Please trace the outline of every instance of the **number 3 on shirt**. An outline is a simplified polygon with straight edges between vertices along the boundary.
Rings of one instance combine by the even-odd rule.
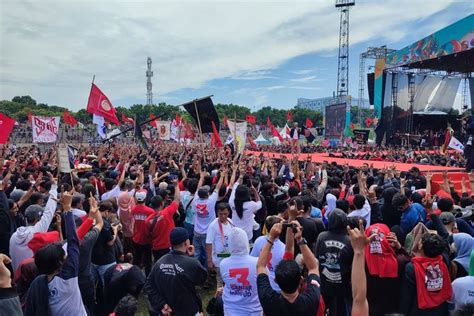
[[[248,286],[249,284],[248,277],[249,273],[249,269],[247,268],[236,268],[232,269],[229,269],[229,276],[232,278],[236,278],[237,282],[238,282],[244,286]]]

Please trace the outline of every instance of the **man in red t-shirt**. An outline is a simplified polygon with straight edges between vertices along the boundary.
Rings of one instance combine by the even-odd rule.
[[[156,196],[151,199],[150,204],[153,208],[155,212],[154,214],[149,216],[146,221],[146,231],[150,232],[152,243],[152,250],[155,263],[164,255],[168,253],[170,249],[170,234],[175,226],[173,218],[174,214],[178,212],[180,200],[180,190],[176,180],[173,183],[175,188],[174,199],[170,205],[164,208],[164,202],[161,196]]]
[[[151,240],[149,231],[146,225],[146,219],[155,213],[153,209],[145,205],[145,201],[147,194],[147,190],[140,190],[136,192],[135,197],[137,204],[132,209],[132,216],[134,220],[133,237],[132,239],[133,243],[133,264],[138,266],[141,268],[145,267],[146,274],[148,275],[151,270]]]

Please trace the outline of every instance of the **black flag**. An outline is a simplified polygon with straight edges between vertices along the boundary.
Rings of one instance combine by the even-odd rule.
[[[312,143],[315,139],[315,136],[311,133],[310,129],[309,129],[304,126],[302,128],[302,133],[306,138],[308,143]]]
[[[137,121],[137,119],[135,116],[135,124],[134,129],[136,142],[137,140],[143,148],[147,149],[147,145],[145,140],[143,137],[141,126]]]
[[[212,123],[213,121],[218,131],[220,130],[220,125],[218,116],[213,103],[211,97],[205,97],[207,98],[199,99],[182,105],[191,116],[192,116],[196,124],[199,128],[199,123],[200,121],[201,129],[202,133],[213,133]],[[199,121],[198,123],[198,117],[196,111],[196,107],[199,115]]]

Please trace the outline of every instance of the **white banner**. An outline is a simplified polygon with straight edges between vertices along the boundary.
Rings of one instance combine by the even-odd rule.
[[[169,121],[156,121],[157,129],[159,136],[161,140],[170,140],[171,133],[170,128],[171,122]]]
[[[233,139],[237,142],[238,149],[237,152],[241,154],[244,150],[246,144],[247,138],[247,122],[242,122],[234,123],[233,121],[229,120],[228,119],[227,123]]]
[[[178,139],[180,135],[178,135],[180,127],[176,124],[176,120],[173,120],[171,124],[170,134],[170,138],[178,142]]]
[[[59,116],[52,117],[48,117],[32,116],[33,141],[33,142],[38,143],[52,143],[56,142],[58,134],[60,120]]]
[[[75,148],[69,145],[63,144],[59,144],[58,149],[57,147],[58,159],[58,165],[60,172],[69,173],[73,171],[75,162],[75,158],[77,151]]]

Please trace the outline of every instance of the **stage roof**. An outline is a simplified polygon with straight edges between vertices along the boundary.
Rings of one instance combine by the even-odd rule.
[[[474,71],[474,13],[422,39],[412,44],[392,53],[387,56],[385,68],[402,67],[441,70],[452,72],[470,72]]]

